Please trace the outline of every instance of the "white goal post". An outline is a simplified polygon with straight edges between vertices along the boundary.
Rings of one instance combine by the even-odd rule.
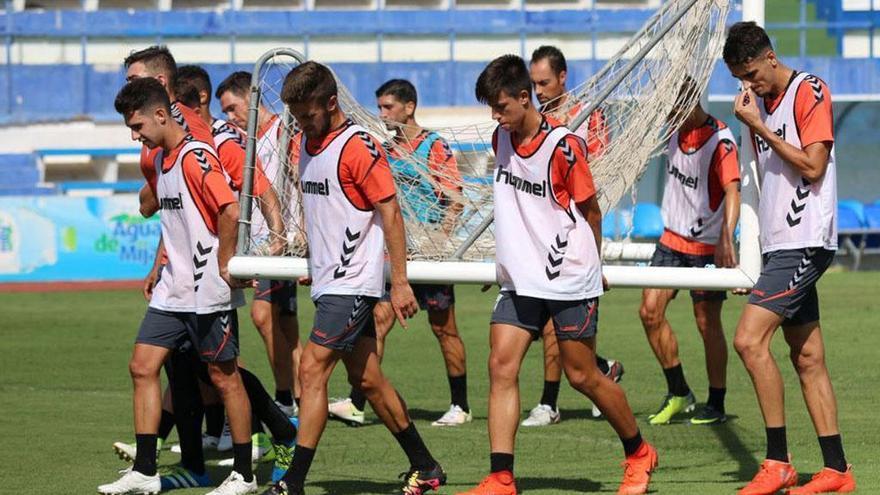
[[[602,271],[611,287],[690,289],[720,290],[752,287],[757,279],[761,269],[761,259],[757,213],[759,197],[758,178],[751,148],[746,137],[740,149],[742,187],[740,219],[739,264],[738,268],[683,268],[605,265]],[[454,253],[439,260],[410,260],[407,264],[408,279],[415,283],[455,283],[488,284],[495,282],[495,266],[490,260],[478,261],[460,261],[461,255],[491,223],[491,216],[487,216]],[[231,275],[243,278],[295,279],[308,274],[308,260],[295,254],[277,257],[255,255],[248,251],[250,214],[253,197],[246,191],[241,196],[242,216],[239,228],[238,248],[229,265]],[[301,54],[289,49],[277,49],[264,54],[255,65],[251,91],[251,109],[248,125],[247,162],[249,166],[245,168],[245,189],[251,184],[256,146],[257,110],[261,95],[259,75],[263,64],[277,55],[289,56],[301,63],[305,60]],[[603,242],[603,260],[643,259],[653,251],[654,245],[626,242]],[[591,93],[589,109],[579,114],[582,121],[607,98],[616,84],[605,84],[605,89]],[[763,1],[743,0],[743,18],[763,21]],[[647,42],[635,43],[638,52],[626,63],[634,65],[649,53],[656,42],[664,35],[665,31]],[[693,6],[703,0],[684,0],[678,16],[683,15]],[[619,68],[607,77],[626,77],[627,73]],[[340,100],[344,102],[351,95],[341,94],[348,91],[340,84]],[[639,34],[649,29],[650,21]],[[749,136],[745,129],[742,136]],[[644,171],[644,166],[637,175]]]

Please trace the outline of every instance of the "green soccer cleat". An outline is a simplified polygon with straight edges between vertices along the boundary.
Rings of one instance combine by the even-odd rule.
[[[662,405],[656,413],[649,416],[649,424],[654,425],[669,424],[673,417],[678,414],[692,412],[695,408],[696,401],[692,392],[683,397],[667,394]]]
[[[698,425],[704,425],[719,424],[724,422],[728,419],[725,414],[719,411],[712,406],[707,404],[703,408],[700,412],[690,419],[691,424]]]

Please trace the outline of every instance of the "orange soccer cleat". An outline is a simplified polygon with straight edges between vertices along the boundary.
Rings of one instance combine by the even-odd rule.
[[[627,457],[623,464],[624,470],[624,477],[618,491],[618,495],[639,495],[647,492],[649,482],[653,471],[658,465],[658,458],[657,451],[648,442],[644,441],[637,451],[632,455]]]
[[[460,493],[456,495],[517,495],[517,490],[514,478],[510,471],[500,471],[489,475],[481,481],[479,485],[468,491]]]
[[[809,495],[827,493],[846,493],[853,492],[856,488],[856,483],[852,471],[852,466],[848,465],[846,471],[842,472],[829,468],[824,468],[813,476],[811,480],[803,486],[790,489],[787,493],[790,495]]]
[[[790,462],[785,462],[769,459],[765,459],[761,466],[759,471],[747,486],[738,491],[738,495],[774,495],[779,491],[796,485],[797,481],[797,473]]]

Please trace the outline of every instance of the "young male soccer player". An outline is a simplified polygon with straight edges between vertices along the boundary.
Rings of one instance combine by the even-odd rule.
[[[204,142],[210,142],[218,153],[222,172],[234,189],[241,190],[243,179],[244,151],[241,146],[233,146],[202,117],[197,104],[192,108],[178,99],[178,91],[181,87],[177,65],[170,51],[165,46],[154,46],[132,53],[124,60],[127,81],[145,78],[153,78],[162,84],[172,103],[172,114],[177,122]],[[184,415],[173,415],[164,410],[159,432],[160,440],[170,432],[167,416],[175,421],[180,439],[181,467],[187,471],[180,479],[207,480],[200,477],[204,472],[203,454],[199,444],[211,446],[214,442],[209,438],[199,439],[202,406],[197,395],[198,386],[195,375],[198,370],[206,382],[210,382],[200,364],[193,370],[192,361],[199,361],[191,352],[173,352],[167,366],[170,387],[177,391],[172,398],[175,411],[185,411]],[[268,426],[276,442],[274,446],[264,434],[256,432],[252,456],[258,459],[274,447],[276,458],[275,474],[286,468],[284,453],[295,436],[295,428],[287,421],[280,418],[256,376],[244,369],[239,369],[254,410],[254,427],[262,430],[261,421]],[[284,228],[276,195],[258,166],[254,191],[262,200],[260,206],[271,229],[282,233]],[[153,164],[157,151],[144,147],[141,156],[141,168],[148,183],[141,191],[141,211],[147,217],[160,209],[155,193],[157,176]],[[161,267],[166,259],[161,239],[154,266],[145,281],[144,294],[149,302]],[[133,457],[134,448],[118,441],[114,446],[121,458]],[[222,408],[207,407],[208,417],[222,421]],[[188,369],[193,373],[179,372],[173,380],[171,368]],[[278,253],[283,244],[277,241],[271,249]],[[232,449],[232,437],[227,433],[228,449]],[[210,133],[212,141],[205,141]],[[275,237],[281,241],[283,233]]]
[[[582,107],[580,103],[568,105],[566,92],[567,70],[566,59],[561,51],[554,46],[541,46],[532,53],[529,69],[535,95],[541,106],[540,111],[565,124],[577,117]],[[557,404],[562,374],[562,368],[559,361],[559,351],[552,323],[548,321],[542,331],[544,358],[544,383],[542,395],[538,405],[531,410],[528,417],[522,422],[522,426],[544,426],[557,423],[562,419]],[[588,156],[592,158],[601,155],[607,145],[608,135],[602,111],[597,109],[590,117],[575,133],[580,135],[587,143]],[[618,383],[625,372],[622,363],[597,355],[597,364],[602,372]],[[595,418],[602,414],[594,404],[591,411]]]
[[[661,211],[665,227],[651,261],[651,266],[686,267],[736,267],[733,235],[739,214],[739,166],[734,137],[726,124],[706,113],[698,102],[691,108],[682,107],[684,98],[695,93],[694,81],[688,78],[681,90],[679,102],[673,112],[687,117],[670,139],[666,149],[667,172]],[[678,342],[666,317],[666,308],[679,291],[666,289],[644,289],[639,313],[650,345],[665,374],[668,390],[660,409],[649,417],[650,424],[668,424],[675,415],[693,410],[696,401],[685,379],[678,353]],[[694,424],[711,424],[726,421],[724,402],[726,386],[727,347],[722,327],[721,314],[725,291],[690,291],[696,324],[703,340],[709,385],[708,401],[701,411],[689,421]]]
[[[380,117],[386,121],[389,130],[395,131],[395,138],[384,145],[392,171],[395,175],[399,196],[407,201],[409,208],[403,212],[404,217],[413,216],[412,220],[433,226],[448,234],[454,229],[456,220],[463,207],[451,197],[461,193],[461,179],[455,158],[447,142],[439,134],[420,127],[415,117],[418,99],[416,89],[408,80],[392,79],[381,85],[375,92]],[[427,310],[429,324],[440,346],[446,367],[451,397],[449,410],[431,424],[435,426],[457,426],[470,422],[472,418],[467,397],[466,366],[465,349],[457,328],[454,307],[455,301],[453,285],[439,284],[413,284],[413,289],[421,309]],[[349,397],[329,404],[330,414],[346,421],[363,421],[363,411],[366,398],[354,387]],[[389,324],[387,328],[377,327],[377,340],[380,357],[385,336],[394,324],[394,318],[381,318]],[[390,302],[383,299],[377,303],[377,312],[388,313]]]
[[[763,269],[738,322],[734,345],[752,379],[766,427],[767,443],[766,459],[754,479],[740,491],[741,495],[770,494],[797,484],[797,474],[790,462],[786,436],[782,378],[770,349],[771,339],[780,325],[790,349],[790,357],[800,379],[801,389],[819,441],[825,467],[806,484],[789,490],[789,494],[842,493],[856,490],[852,467],[847,464],[838,427],[836,400],[824,358],[825,351],[819,319],[819,305],[816,283],[832,261],[837,246],[836,175],[831,94],[825,82],[810,73],[794,71],[779,60],[765,31],[753,22],[738,22],[731,27],[723,50],[723,58],[733,76],[742,81],[744,88],[734,102],[734,114],[749,128],[762,181],[759,214]]]
[[[162,488],[156,469],[156,433],[159,421],[160,397],[159,368],[182,340],[189,340],[207,366],[210,377],[223,399],[232,428],[235,458],[233,472],[213,494],[251,493],[256,490],[256,481],[251,468],[250,405],[236,365],[238,350],[236,308],[243,303],[242,294],[229,274],[227,264],[233,253],[238,209],[231,191],[219,171],[219,162],[211,145],[194,138],[174,119],[165,87],[155,78],[140,78],[127,84],[116,97],[115,108],[123,117],[134,138],[155,151],[156,191],[161,209],[161,219],[167,262],[155,289],[137,339],[130,365],[134,388],[134,409],[137,452],[133,467],[115,482],[97,487],[101,494],[156,493]]]
[[[335,365],[341,359],[348,373],[350,383],[363,391],[375,412],[399,442],[411,463],[401,493],[419,495],[445,484],[446,475],[427,449],[410,418],[402,399],[382,372],[377,352],[372,310],[384,289],[384,251],[387,246],[391,271],[391,304],[401,324],[419,309],[406,277],[405,240],[403,219],[397,202],[390,168],[381,146],[361,127],[348,120],[339,105],[335,78],[328,68],[315,62],[307,62],[296,67],[285,77],[281,96],[302,129],[303,137],[299,161],[300,186],[303,196],[303,212],[309,241],[311,294],[316,306],[315,320],[308,345],[304,348],[300,371],[303,392],[300,407],[301,427],[291,466],[284,478],[265,493],[269,495],[303,493],[305,479],[327,420],[327,381]]]
[[[496,157],[494,190],[497,281],[502,286],[491,317],[489,370],[490,374],[489,422],[491,473],[475,488],[462,495],[513,495],[517,493],[513,475],[515,438],[520,410],[518,376],[521,363],[531,341],[539,337],[547,319],[552,321],[556,332],[562,365],[572,387],[596,403],[622,441],[626,455],[624,475],[618,494],[644,494],[658,460],[656,450],[643,440],[622,388],[597,368],[595,352],[599,297],[604,290],[600,259],[601,215],[587,161],[585,142],[551,118],[543,116],[532,103],[531,83],[525,62],[516,55],[506,55],[493,60],[478,77],[475,93],[478,100],[489,105],[498,126],[492,139]]]
[[[251,317],[264,341],[276,384],[276,399],[289,415],[293,415],[296,408],[294,401],[296,380],[296,367],[301,351],[297,314],[296,283],[291,281],[262,279],[257,281],[251,312]],[[280,185],[281,169],[279,143],[282,119],[261,104],[258,119],[256,153],[270,182]],[[243,130],[247,130],[251,76],[250,72],[238,71],[227,76],[216,89],[215,95],[221,104],[221,108],[231,123]],[[255,211],[252,217],[251,235],[256,239],[271,237],[262,215]],[[297,215],[298,205],[297,193],[292,190],[288,199],[291,215]]]

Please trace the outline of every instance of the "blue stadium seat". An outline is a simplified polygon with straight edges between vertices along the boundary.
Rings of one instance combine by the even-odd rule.
[[[863,228],[864,224],[859,217],[857,211],[842,202],[838,202],[838,227],[840,230],[859,229]]]
[[[859,201],[851,199],[843,199],[838,201],[838,206],[839,210],[845,208],[853,211],[855,214],[860,226],[864,226],[866,225],[864,209],[864,204]]]
[[[880,229],[880,202],[868,205],[865,205],[864,208],[865,226],[871,229]]]
[[[35,157],[31,154],[0,154],[0,188],[11,188],[32,187],[36,185],[40,179]]]
[[[615,209],[613,209],[603,214],[602,225],[601,224],[602,236],[606,238],[619,238],[621,235],[621,224],[619,212]]]
[[[648,203],[637,203],[634,209],[633,216],[633,225],[632,236],[636,238],[659,238],[663,233],[664,227],[660,207],[654,204]]]

